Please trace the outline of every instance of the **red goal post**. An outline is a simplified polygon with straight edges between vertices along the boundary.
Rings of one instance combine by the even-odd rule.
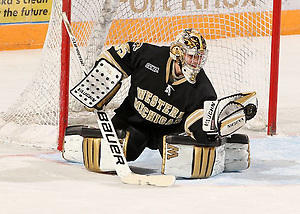
[[[276,135],[277,109],[278,87],[279,66],[279,62],[280,40],[281,18],[281,8],[282,0],[273,0],[273,10],[272,33],[272,37],[271,56],[270,79],[269,103],[268,116],[268,125],[267,134],[270,135]]]
[[[69,102],[69,86],[70,64],[70,40],[66,27],[62,21],[62,37],[61,60],[61,67],[60,86],[61,90],[60,91],[60,104],[59,102],[60,109],[59,113],[58,134],[58,145],[57,149],[62,152],[63,147],[63,143],[65,132],[66,127],[68,126]],[[65,12],[67,17],[70,22],[71,18],[71,0],[63,0],[62,5],[62,12]]]

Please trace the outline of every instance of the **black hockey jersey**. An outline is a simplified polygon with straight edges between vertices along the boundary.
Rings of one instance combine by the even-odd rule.
[[[185,124],[185,127],[196,137],[195,132],[202,131],[202,122],[197,120],[197,116],[193,118],[189,116],[203,108],[204,101],[209,100],[215,100],[217,97],[214,88],[202,68],[197,77],[196,84],[191,84],[184,78],[171,82],[170,79],[174,61],[170,57],[168,46],[157,46],[145,43],[138,43],[128,42],[128,43],[112,47],[102,55],[108,60],[114,64],[127,76],[131,76],[131,85],[128,96],[116,111],[119,117],[123,118],[130,124],[146,127],[162,127],[179,124]],[[187,125],[187,118],[191,120]]]

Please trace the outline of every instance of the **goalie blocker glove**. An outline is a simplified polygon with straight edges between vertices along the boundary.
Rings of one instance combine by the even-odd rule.
[[[123,78],[123,74],[117,67],[113,65],[102,57],[99,61],[97,61],[93,69],[89,72],[87,76],[78,83],[70,92],[73,96],[88,108],[92,108],[101,109],[104,105],[108,104],[111,99],[112,99],[119,89],[121,85],[121,82]]]
[[[240,93],[225,97],[220,99],[216,101],[205,101],[204,104],[203,130],[209,134],[214,134],[218,133],[222,137],[230,135],[245,125],[247,121],[251,119],[256,115],[258,102],[256,96],[256,92],[249,92],[245,93]]]

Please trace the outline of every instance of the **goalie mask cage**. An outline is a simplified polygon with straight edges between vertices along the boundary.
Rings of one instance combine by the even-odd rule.
[[[65,127],[69,124],[83,124],[94,123],[92,113],[85,111],[81,104],[69,95],[69,87],[73,87],[84,76],[69,39],[68,35],[62,23],[61,11],[65,11],[71,23],[72,27],[87,68],[89,70],[103,49],[129,41],[133,41],[153,43],[160,45],[168,45],[185,28],[195,28],[199,30],[206,40],[209,51],[208,60],[204,68],[215,88],[219,97],[245,91],[257,91],[259,102],[259,112],[255,120],[260,122],[249,125],[255,128],[269,128],[268,134],[276,134],[276,111],[280,22],[281,0],[213,0],[115,0],[53,0],[51,18],[46,39],[42,52],[42,58],[37,74],[16,102],[2,117],[6,124],[15,122],[19,127],[29,126],[56,127],[58,131],[54,133],[59,138],[58,149],[62,150],[62,143]],[[123,85],[118,94],[106,108],[111,110],[118,105],[126,95],[129,84],[128,80]]]

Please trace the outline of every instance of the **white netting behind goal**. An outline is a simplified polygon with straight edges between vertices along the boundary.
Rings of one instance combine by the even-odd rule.
[[[208,61],[204,68],[213,83],[219,96],[223,96],[238,92],[257,90],[261,112],[259,117],[266,122],[267,115],[269,79],[270,41],[272,14],[272,0],[261,1],[253,0],[219,0],[215,1],[183,0],[174,1],[160,0],[122,0],[116,1],[119,6],[112,6],[115,10],[112,23],[107,23],[107,4],[110,0],[72,0],[72,18],[71,23],[87,66],[90,68],[101,51],[102,47],[106,49],[112,45],[130,41],[148,42],[158,44],[169,44],[182,29],[192,27],[198,29],[207,41],[209,52]],[[4,115],[3,120],[7,122],[12,122],[23,125],[33,124],[57,126],[59,115],[60,69],[61,37],[61,29],[62,23],[59,11],[63,2],[59,0],[53,0],[52,14],[47,36],[42,53],[42,60],[34,81],[29,85],[16,102]],[[70,124],[81,123],[77,119],[83,119],[85,123],[89,123],[86,119],[89,113],[83,111],[82,106],[70,96]],[[74,86],[83,76],[74,51],[71,46],[70,73],[70,88]],[[126,90],[122,90],[123,95],[119,96],[113,104],[114,108],[126,94]],[[107,37],[105,28],[110,29]]]

